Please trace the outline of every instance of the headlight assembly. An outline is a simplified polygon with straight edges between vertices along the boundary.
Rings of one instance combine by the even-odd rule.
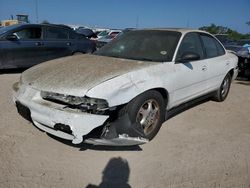
[[[107,101],[103,99],[99,99],[86,97],[81,97],[69,95],[60,94],[51,92],[43,91],[41,91],[41,96],[43,99],[53,101],[58,103],[62,103],[69,106],[69,107],[76,108],[80,109],[81,111],[93,113],[98,113],[106,111],[108,108],[108,103]]]

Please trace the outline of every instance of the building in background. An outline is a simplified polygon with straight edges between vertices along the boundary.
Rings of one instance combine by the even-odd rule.
[[[29,23],[28,16],[29,15],[23,14],[20,14],[16,15],[17,19],[3,20],[1,22],[1,26],[8,26],[20,23]]]

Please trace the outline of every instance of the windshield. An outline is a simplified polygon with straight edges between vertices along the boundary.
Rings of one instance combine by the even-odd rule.
[[[101,32],[97,35],[100,37],[102,37],[108,35],[109,31],[105,31],[107,30]]]
[[[109,35],[106,35],[106,36],[99,38],[102,39],[113,39],[113,37]]]
[[[149,61],[153,61],[160,62],[171,61],[173,57],[175,50],[181,35],[181,33],[173,31],[153,30],[141,30],[137,31],[132,31],[124,34],[112,42],[108,44],[95,53],[97,55],[107,56],[128,59],[142,60]]]
[[[1,35],[19,26],[17,25],[10,25],[12,26],[8,26],[0,28],[0,35]]]

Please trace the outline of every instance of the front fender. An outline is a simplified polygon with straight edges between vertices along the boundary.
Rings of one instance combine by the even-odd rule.
[[[149,74],[149,72],[145,70],[141,70],[133,73],[130,73],[119,76],[106,81],[96,86],[88,91],[86,95],[89,97],[98,98],[104,99],[108,101],[110,107],[128,103],[131,100],[138,95],[148,90],[155,88],[163,88],[163,83],[160,77],[154,76],[156,75]]]

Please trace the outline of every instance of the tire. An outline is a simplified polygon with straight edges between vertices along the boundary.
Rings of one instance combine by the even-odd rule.
[[[132,124],[138,122],[140,123],[143,129],[146,138],[150,140],[152,140],[156,135],[165,119],[165,109],[166,105],[164,100],[162,96],[159,92],[154,90],[150,90],[139,95],[132,100],[125,106],[119,111],[118,116],[120,117],[126,114],[128,114],[129,117]]]
[[[91,54],[95,52],[96,50],[96,48],[91,48],[93,49],[89,49],[84,53],[87,54]]]
[[[231,84],[231,77],[230,73],[228,73],[223,80],[221,85],[219,89],[216,92],[214,96],[214,100],[218,102],[221,102],[225,100],[229,92]]]

